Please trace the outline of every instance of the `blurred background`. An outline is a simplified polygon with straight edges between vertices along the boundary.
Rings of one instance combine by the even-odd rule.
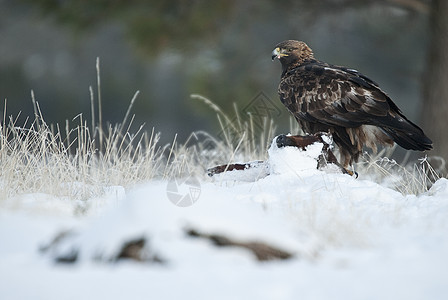
[[[435,144],[435,149],[429,154],[448,156],[448,136],[444,132],[448,125],[448,0],[396,0],[248,1],[229,1],[95,0],[86,1],[64,0],[0,0],[0,95],[2,102],[7,99],[7,115],[15,116],[21,111],[21,120],[34,114],[30,93],[33,89],[47,123],[64,123],[81,113],[87,121],[91,118],[89,85],[93,87],[96,95],[96,58],[100,57],[103,120],[112,123],[121,123],[134,92],[141,91],[132,112],[136,114],[135,127],[144,123],[147,130],[154,128],[162,133],[162,141],[169,142],[177,132],[180,143],[193,131],[204,130],[216,135],[220,131],[215,112],[202,102],[191,98],[191,94],[199,94],[211,100],[232,116],[234,102],[242,114],[260,103],[275,120],[280,132],[289,132],[289,115],[278,99],[277,90],[281,69],[278,61],[271,62],[271,51],[278,42],[287,39],[303,40],[312,47],[317,58],[336,65],[345,65],[358,70],[379,83],[409,118],[422,127]]]

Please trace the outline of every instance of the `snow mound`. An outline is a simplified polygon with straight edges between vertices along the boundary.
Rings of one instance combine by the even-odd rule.
[[[278,147],[277,140],[275,136],[268,151],[268,160],[263,162],[259,161],[244,163],[237,163],[241,166],[245,166],[244,169],[238,169],[228,170],[222,173],[212,174],[215,181],[230,181],[253,182],[273,174],[291,174],[301,176],[309,176],[314,174],[318,174],[322,171],[329,173],[341,173],[341,169],[337,166],[333,164],[328,164],[319,171],[317,167],[319,159],[323,152],[324,144],[321,142],[316,142],[307,146],[303,149],[293,146]],[[322,138],[331,143],[331,137],[322,134]]]
[[[317,142],[306,147],[305,150],[295,147],[278,147],[276,141],[275,137],[268,151],[269,157],[268,163],[269,165],[270,174],[284,174],[291,173],[295,174],[299,173],[305,175],[309,175],[318,173],[317,168],[318,157],[322,154],[323,143]]]

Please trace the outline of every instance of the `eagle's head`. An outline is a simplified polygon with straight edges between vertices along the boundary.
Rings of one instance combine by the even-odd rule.
[[[272,60],[278,58],[282,64],[283,69],[285,70],[293,66],[299,65],[306,61],[310,60],[314,60],[313,52],[309,46],[305,43],[301,41],[291,40],[286,40],[276,45],[276,46],[272,53]]]

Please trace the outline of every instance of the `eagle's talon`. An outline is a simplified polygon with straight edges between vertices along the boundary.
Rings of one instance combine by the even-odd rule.
[[[355,177],[356,180],[358,177],[358,173],[355,171],[351,171],[345,168],[341,168],[343,169],[343,173],[347,174],[353,177]]]

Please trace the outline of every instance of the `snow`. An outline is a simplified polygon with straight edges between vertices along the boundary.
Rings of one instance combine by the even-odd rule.
[[[168,181],[156,180],[125,190],[121,187],[109,187],[103,197],[88,200],[88,215],[75,216],[76,203],[42,194],[25,195],[2,203],[0,214],[0,299],[289,299],[448,299],[448,179],[439,179],[426,194],[418,195],[405,195],[371,181],[316,170],[316,158],[322,146],[317,144],[304,151],[289,147],[279,149],[274,147],[269,150],[269,174],[252,182],[236,180],[232,177],[222,177],[218,180],[201,181],[199,199],[188,207],[175,206],[169,199],[167,193]],[[258,262],[248,250],[235,247],[218,248],[206,239],[188,237],[184,231],[189,228],[210,234],[221,234],[239,241],[261,241],[295,254],[290,260]],[[163,259],[164,263],[140,262],[125,260],[112,262],[123,242],[144,236],[148,241],[148,250]],[[78,250],[79,260],[73,264],[56,264],[54,258]],[[46,252],[39,251],[63,231],[70,232],[61,242]],[[189,189],[181,188],[178,193],[190,193]]]
[[[308,146],[307,146],[305,150],[295,147],[288,147],[278,148],[276,144],[276,139],[275,137],[268,151],[269,156],[270,174],[287,174],[291,173],[294,174],[303,173],[308,174],[313,173],[317,173],[317,157],[322,153],[323,143],[317,142]]]
[[[318,158],[321,153],[324,146],[323,143],[317,142],[308,146],[303,150],[297,147],[286,147],[278,148],[276,141],[278,137],[275,137],[272,142],[270,148],[268,149],[269,159],[263,162],[257,161],[246,163],[249,167],[243,170],[234,170],[214,175],[213,179],[218,182],[229,181],[252,182],[257,181],[271,174],[292,174],[298,176],[301,174],[307,175],[319,173],[317,169]],[[327,172],[331,170],[339,174],[340,170],[336,167],[332,170],[331,166],[327,166]],[[322,138],[326,141],[332,143],[331,138],[326,135],[322,135]]]

